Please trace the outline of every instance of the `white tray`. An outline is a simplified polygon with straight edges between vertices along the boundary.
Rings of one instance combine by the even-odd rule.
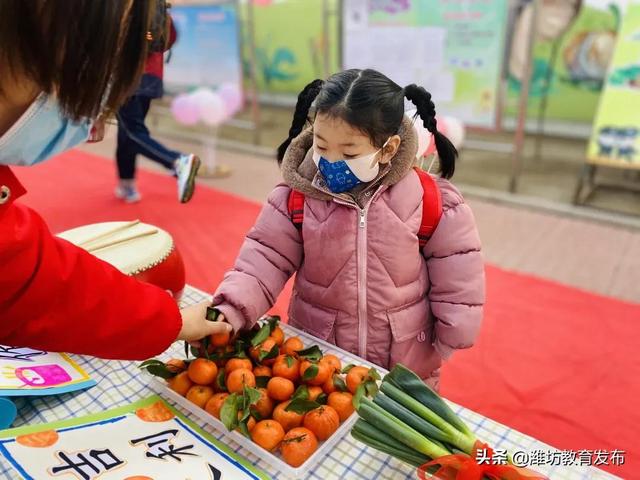
[[[269,464],[274,470],[282,473],[291,479],[302,479],[323,459],[331,452],[334,448],[350,431],[357,418],[357,414],[355,412],[341,424],[337,431],[327,440],[321,443],[315,453],[300,467],[292,467],[282,460],[279,455],[267,451],[237,431],[229,432],[220,420],[219,420],[169,388],[166,383],[148,374],[150,378],[150,386],[163,397],[170,399],[186,410],[194,414],[207,424],[211,425],[218,431],[231,438],[244,448]],[[341,360],[343,367],[349,364],[353,364],[376,368],[381,376],[387,374],[386,370],[307,333],[282,323],[280,325],[287,337],[294,336],[300,337],[306,348],[312,345],[318,345],[324,354],[334,354]]]

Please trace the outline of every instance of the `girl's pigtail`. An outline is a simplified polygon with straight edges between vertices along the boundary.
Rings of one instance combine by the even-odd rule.
[[[307,120],[309,111],[313,102],[320,91],[324,82],[323,80],[317,79],[307,85],[299,94],[292,122],[287,139],[278,147],[277,154],[278,164],[281,164],[287,149],[294,138],[298,136],[302,131]]]
[[[436,148],[438,153],[441,176],[448,179],[453,176],[455,169],[455,164],[458,153],[456,149],[449,139],[437,130],[437,124],[435,106],[431,99],[431,94],[422,87],[412,84],[404,88],[404,96],[415,105],[417,109],[417,115],[422,119],[424,127],[433,134]]]

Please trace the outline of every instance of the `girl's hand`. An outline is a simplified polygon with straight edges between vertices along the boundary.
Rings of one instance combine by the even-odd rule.
[[[185,340],[189,342],[196,342],[210,335],[227,332],[231,333],[232,329],[231,325],[223,321],[225,319],[221,314],[216,321],[210,321],[206,319],[206,315],[207,307],[211,304],[208,302],[204,302],[182,309],[181,312],[183,324],[179,334],[176,340]]]

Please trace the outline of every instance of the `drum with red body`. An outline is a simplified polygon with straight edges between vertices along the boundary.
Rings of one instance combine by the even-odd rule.
[[[185,286],[185,270],[182,258],[170,234],[155,226],[138,222],[106,222],[82,226],[60,233],[58,236],[79,246],[128,275],[132,276],[139,280],[153,284],[168,291],[179,301]]]

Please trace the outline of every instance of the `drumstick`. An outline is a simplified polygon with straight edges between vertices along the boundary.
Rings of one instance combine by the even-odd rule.
[[[130,228],[140,223],[139,219],[133,221],[125,223],[125,224],[106,231],[94,236],[79,243],[77,245],[81,247],[94,242],[95,241],[112,235],[119,232]]]
[[[91,252],[113,246],[128,242],[132,240],[156,234],[159,230],[156,229],[144,232],[143,232],[107,242],[92,246],[86,249],[89,252]]]

